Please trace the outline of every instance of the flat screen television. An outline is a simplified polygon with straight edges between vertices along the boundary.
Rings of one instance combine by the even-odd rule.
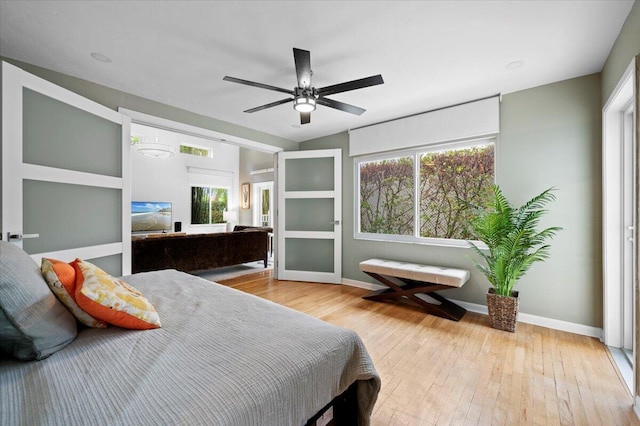
[[[171,231],[172,223],[172,203],[166,202],[140,202],[136,201],[131,203],[131,228],[132,232],[162,232]]]

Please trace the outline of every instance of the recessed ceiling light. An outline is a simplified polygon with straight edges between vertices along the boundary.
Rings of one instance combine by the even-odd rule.
[[[506,66],[507,69],[512,70],[522,67],[524,65],[524,61],[522,60],[519,60],[508,63]]]
[[[105,63],[111,63],[112,61],[112,59],[107,56],[97,52],[94,52],[90,55],[96,60]]]

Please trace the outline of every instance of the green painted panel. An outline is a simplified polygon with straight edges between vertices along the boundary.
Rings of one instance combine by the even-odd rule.
[[[286,207],[286,212],[285,229],[288,231],[333,231],[334,227],[333,223],[334,219],[334,199],[288,199],[285,201]]]
[[[334,161],[333,157],[327,157],[325,158],[286,159],[285,168],[286,172],[285,183],[285,191],[321,191],[334,190]]]
[[[31,90],[23,88],[23,127],[24,137],[23,150],[24,162],[32,164],[118,177],[122,177],[121,125],[117,124]]]
[[[29,180],[23,182],[23,234],[40,234],[39,238],[25,239],[23,245],[25,251],[30,254],[112,243],[122,241],[122,190]]]
[[[91,259],[83,259],[95,265],[111,275],[116,277],[121,276],[122,272],[122,255],[112,255],[103,257]]]
[[[334,272],[334,259],[333,240],[299,239],[286,238],[285,247],[285,268],[288,270],[296,270],[318,272]]]

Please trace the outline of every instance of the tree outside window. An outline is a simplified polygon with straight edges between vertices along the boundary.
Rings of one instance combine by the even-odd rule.
[[[180,153],[188,154],[192,155],[205,157],[209,157],[209,149],[207,148],[198,147],[184,144],[180,144]]]
[[[414,157],[401,157],[363,163],[360,164],[360,216],[361,232],[381,234],[413,235],[414,221],[414,209],[413,205],[414,193]]]
[[[207,187],[191,187],[191,224],[213,224],[224,223],[223,216],[223,212],[227,210],[228,190],[223,188]]]
[[[411,236],[417,239],[431,238],[461,240],[475,239],[470,224],[473,206],[483,205],[494,181],[494,144],[485,140],[475,145],[447,149],[414,151],[410,154],[400,156],[391,154],[387,158],[359,162],[360,233]]]

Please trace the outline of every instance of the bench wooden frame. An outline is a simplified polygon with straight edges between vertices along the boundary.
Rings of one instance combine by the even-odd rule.
[[[458,321],[464,316],[467,310],[438,294],[435,291],[455,288],[447,285],[440,285],[416,281],[404,278],[393,277],[406,283],[402,287],[383,276],[375,273],[365,272],[388,287],[390,288],[373,291],[362,298],[375,301],[388,301],[404,297],[422,307],[430,314],[451,320]],[[414,296],[419,293],[423,293],[439,301],[440,305],[428,302],[416,296]]]
[[[362,270],[367,274],[386,286],[388,288],[373,291],[362,298],[369,300],[382,302],[391,301],[409,301],[419,306],[430,314],[454,321],[459,321],[467,310],[434,292],[441,290],[457,288],[456,286],[448,285],[416,280],[392,275],[373,272]],[[425,294],[440,303],[433,303],[425,300],[417,296],[417,294]],[[393,281],[398,279],[402,284]]]

